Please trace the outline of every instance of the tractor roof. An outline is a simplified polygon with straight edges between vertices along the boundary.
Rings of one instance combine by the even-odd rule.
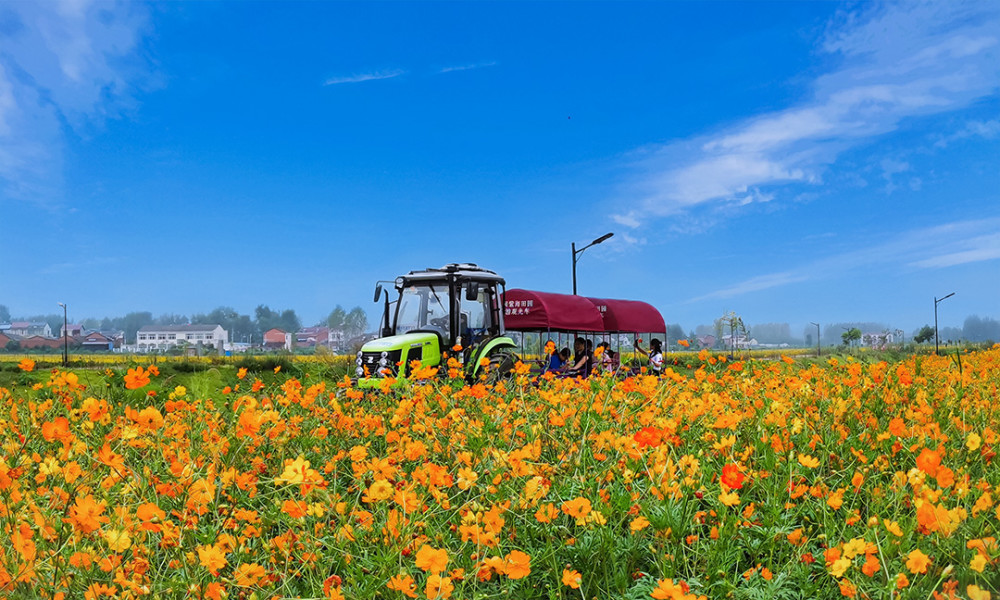
[[[495,272],[482,268],[472,263],[452,263],[439,268],[430,268],[420,271],[412,271],[401,277],[403,285],[423,281],[474,281],[494,283],[503,285],[506,281]]]

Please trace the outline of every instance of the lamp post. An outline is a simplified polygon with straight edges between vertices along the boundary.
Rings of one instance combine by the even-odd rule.
[[[67,307],[66,303],[56,303],[64,309],[64,315],[63,338],[64,342],[63,357],[63,365],[64,367],[68,366],[68,330]]]
[[[576,249],[575,242],[571,243],[572,255],[573,294],[573,295],[577,295],[577,284],[576,267],[578,255],[591,246],[602,243],[613,236],[613,233],[608,233],[594,240],[589,244],[578,250]]]
[[[938,311],[937,307],[940,302],[956,294],[953,292],[941,298],[934,297],[935,332],[935,353],[937,356],[939,347],[938,330]]]
[[[821,356],[820,330],[820,323],[811,322],[809,323],[815,326],[817,330],[817,357]]]

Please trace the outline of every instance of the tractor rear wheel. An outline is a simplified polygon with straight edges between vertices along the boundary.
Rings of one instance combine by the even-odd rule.
[[[517,357],[509,350],[498,350],[489,356],[490,362],[487,374],[487,382],[492,384],[512,377],[514,367],[517,361]]]

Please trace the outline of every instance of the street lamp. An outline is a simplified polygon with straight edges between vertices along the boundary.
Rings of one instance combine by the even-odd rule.
[[[935,297],[934,302],[935,326],[935,354],[938,355],[938,347],[939,343],[938,334],[938,312],[937,307],[940,302],[956,294],[953,292],[941,298]]]
[[[816,327],[817,331],[817,357],[821,356],[820,332],[820,324],[813,322],[809,322]]]
[[[577,284],[576,267],[578,255],[591,246],[602,243],[613,236],[613,233],[608,233],[594,240],[589,244],[578,250],[576,249],[575,242],[571,243],[572,255],[573,294],[573,295],[577,295]]]
[[[56,303],[64,309],[64,316],[63,337],[64,341],[63,358],[63,366],[68,367],[68,329],[67,308],[66,304],[59,302],[61,303]]]

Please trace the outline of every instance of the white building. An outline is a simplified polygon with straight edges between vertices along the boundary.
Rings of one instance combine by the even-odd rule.
[[[137,333],[137,339],[134,348],[137,352],[165,351],[179,346],[184,347],[211,346],[218,349],[228,342],[228,333],[221,325],[213,324],[190,324],[186,325],[153,325],[140,328]]]

